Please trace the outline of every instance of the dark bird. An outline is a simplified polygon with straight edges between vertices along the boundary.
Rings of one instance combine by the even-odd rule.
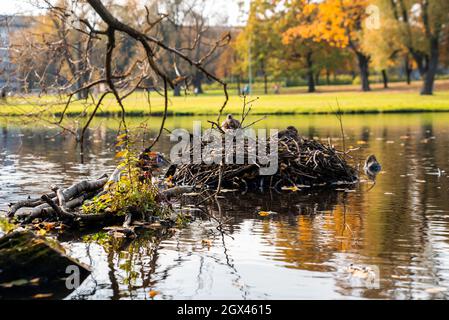
[[[285,137],[288,138],[293,138],[291,139],[299,140],[298,130],[293,126],[288,126],[286,129],[282,130],[278,133],[278,138],[281,139]]]
[[[381,170],[381,166],[374,155],[370,155],[365,161],[364,170],[367,176],[371,178],[372,180]]]
[[[237,129],[241,127],[241,123],[238,120],[234,119],[232,115],[230,114],[228,114],[226,119],[222,122],[221,127],[223,130],[224,131],[232,129]]]

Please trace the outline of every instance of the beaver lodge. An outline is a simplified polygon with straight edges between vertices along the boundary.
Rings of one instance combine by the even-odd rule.
[[[233,164],[217,163],[207,164],[203,163],[199,164],[187,163],[189,164],[172,165],[167,172],[166,177],[170,177],[175,185],[187,185],[199,188],[216,188],[220,187],[237,189],[246,191],[257,190],[264,191],[272,189],[277,190],[304,187],[310,187],[344,185],[355,184],[358,180],[358,171],[349,165],[345,159],[347,155],[342,151],[337,150],[329,141],[325,144],[313,139],[307,139],[300,136],[292,126],[278,133],[278,146],[277,169],[275,175],[261,175],[259,169],[265,166],[257,162],[249,163],[245,160],[245,164]],[[248,142],[244,142],[245,156],[249,150]],[[208,148],[207,142],[202,142],[202,149]],[[265,148],[269,148],[269,140],[274,138],[269,137]],[[189,154],[194,154],[192,146]]]

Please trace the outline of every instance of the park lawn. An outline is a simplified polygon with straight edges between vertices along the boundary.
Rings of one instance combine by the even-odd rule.
[[[331,113],[336,110],[338,105],[343,113],[377,113],[400,112],[430,112],[449,111],[449,89],[439,90],[432,96],[422,96],[416,91],[398,91],[392,90],[365,92],[350,91],[336,92],[282,94],[278,95],[271,94],[265,95],[260,95],[258,99],[252,103],[252,114],[256,115],[267,114],[314,114]],[[0,104],[0,116],[13,116],[39,113],[58,116],[64,108],[64,100],[59,101],[54,97],[50,96],[38,97],[28,97],[27,99],[11,98]],[[224,101],[224,96],[215,94],[195,96],[170,97],[168,110],[171,115],[212,115],[217,113]],[[151,114],[156,115],[162,114],[164,107],[164,99],[156,94],[151,95],[151,107],[148,106],[147,97],[142,93],[134,93],[123,102],[128,116],[138,116]],[[111,94],[104,102],[97,114],[105,116],[110,115],[119,115],[120,109]],[[93,111],[93,102],[84,103],[77,101],[67,109],[67,115],[77,115]],[[231,95],[224,113],[241,113],[243,103],[243,99],[236,95]]]

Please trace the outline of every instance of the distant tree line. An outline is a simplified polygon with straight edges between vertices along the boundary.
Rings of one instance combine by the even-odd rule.
[[[205,69],[219,77],[235,83],[241,93],[241,84],[251,82],[251,76],[262,82],[264,92],[268,93],[270,83],[293,82],[299,78],[305,80],[309,92],[314,92],[321,78],[330,85],[331,79],[343,74],[351,75],[355,83],[359,82],[363,91],[370,91],[370,74],[377,72],[387,88],[391,75],[400,73],[409,84],[414,70],[422,80],[421,94],[432,95],[436,74],[449,66],[449,1],[445,0],[255,0],[251,1],[246,25],[239,27],[226,26],[227,17],[217,9],[217,15],[213,17],[205,10],[208,0],[151,0],[145,1],[127,0],[118,2],[112,1],[102,1],[109,10],[122,21],[155,37],[175,48],[193,60],[206,57],[201,63]],[[91,29],[101,25],[103,21],[93,19],[92,10],[89,6],[78,5],[76,14],[80,20],[76,26],[57,10],[50,10],[45,14],[35,17],[30,27],[14,34],[10,43],[11,60],[15,66],[16,77],[22,79],[23,91],[30,91],[36,86],[42,89],[73,90],[102,77],[106,37],[92,37]],[[154,61],[164,73],[175,79],[173,92],[175,96],[181,95],[186,88],[197,94],[203,94],[203,84],[210,81],[202,72],[177,55],[168,55],[159,48],[155,49]],[[124,74],[135,67],[145,54],[138,41],[122,33],[117,41],[115,65],[117,72]],[[70,6],[68,0],[58,0],[53,5],[65,10]],[[86,88],[77,93],[79,98],[86,98],[90,89]],[[149,88],[152,83],[150,77],[142,80]],[[232,38],[231,45],[225,47],[225,41]]]
[[[308,92],[313,92],[321,74],[325,75],[328,83],[330,74],[353,73],[357,72],[363,91],[370,91],[370,72],[375,71],[382,75],[384,86],[388,87],[388,73],[392,70],[402,70],[408,84],[411,80],[411,72],[417,69],[423,82],[421,93],[427,95],[433,93],[434,81],[439,68],[448,68],[449,36],[449,1],[445,0],[325,0],[321,1],[301,0],[252,0],[247,24],[232,44],[233,53],[226,53],[228,68],[222,72],[237,79],[248,74],[249,69],[264,79],[265,84],[271,79],[289,78],[300,75],[307,80]]]

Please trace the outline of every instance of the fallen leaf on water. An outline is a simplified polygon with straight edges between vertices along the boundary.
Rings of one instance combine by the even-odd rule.
[[[271,215],[276,214],[276,212],[270,211],[261,211],[257,213],[259,214],[258,215],[262,217],[266,217]]]
[[[39,229],[37,232],[37,234],[41,236],[45,236],[47,232],[45,229]]]
[[[159,291],[154,290],[150,290],[149,294],[150,298],[154,298],[155,296],[159,294]]]
[[[5,283],[0,283],[0,287],[7,288],[11,288],[15,286],[22,286],[28,284],[28,280],[24,279],[19,279],[11,282]]]
[[[285,186],[281,188],[282,190],[295,192],[299,190],[300,189],[296,186],[286,187]]]
[[[38,294],[33,295],[33,298],[38,299],[43,299],[48,298],[54,295],[51,293],[40,293]]]
[[[205,245],[209,246],[209,248],[212,244],[212,240],[206,239],[202,239],[202,244]]]

